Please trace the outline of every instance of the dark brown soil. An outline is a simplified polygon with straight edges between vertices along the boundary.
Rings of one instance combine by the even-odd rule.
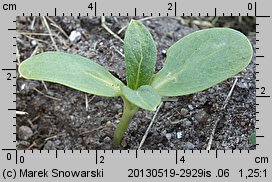
[[[17,78],[17,110],[27,112],[29,115],[17,115],[17,149],[112,149],[111,143],[114,131],[122,113],[122,100],[118,98],[108,98],[86,94],[61,85],[45,82],[46,88],[41,81],[33,81]],[[160,110],[144,144],[142,149],[206,149],[211,134],[216,120],[219,120],[212,144],[211,149],[255,149],[255,146],[250,144],[248,140],[255,127],[255,55],[247,69],[238,74],[239,78],[232,95],[225,110],[221,109],[233,84],[235,78],[231,78],[205,91],[190,95],[170,99],[166,99]],[[114,75],[125,82],[125,69],[124,60],[119,52],[123,52],[123,43],[114,37],[103,28],[99,17],[50,17],[55,23],[47,20],[57,46],[60,51],[80,54],[104,66]],[[156,43],[158,52],[158,61],[156,67],[156,72],[162,68],[166,50],[175,42],[184,36],[203,27],[195,25],[193,20],[204,21],[203,19],[193,18],[179,18],[161,17],[149,19],[142,22],[150,29]],[[38,17],[17,17],[17,28],[18,34],[17,43],[21,62],[33,54],[55,49],[42,18]],[[125,135],[120,149],[137,149],[142,138],[154,114],[148,111],[140,110],[134,118]],[[217,26],[230,26],[240,30],[249,35],[256,31],[251,23],[256,24],[253,18],[238,20],[234,18],[219,18],[214,22],[209,17],[205,21],[211,22]],[[106,21],[109,28],[116,33],[123,27],[127,25],[132,17],[106,17]],[[71,42],[60,29],[53,25],[58,25],[69,36],[74,30],[80,33],[81,37],[76,42]],[[253,46],[255,47],[255,38],[250,36]],[[43,33],[38,35],[34,34],[25,34],[21,32],[36,33]],[[124,31],[119,36],[124,39]],[[86,109],[86,96],[88,100],[88,106]],[[143,17],[133,17],[138,19]]]

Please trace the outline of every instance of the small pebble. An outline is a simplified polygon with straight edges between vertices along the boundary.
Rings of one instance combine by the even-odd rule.
[[[161,133],[162,136],[165,136],[167,132],[166,130],[163,130]]]
[[[214,144],[216,148],[219,148],[220,146],[220,142],[218,141],[214,141]]]
[[[189,104],[188,106],[189,110],[193,110],[193,106]]]
[[[103,102],[104,101],[100,101],[96,103],[95,102],[95,106],[97,106],[102,107],[100,106],[104,107],[107,107],[107,103]]]
[[[194,116],[196,120],[198,120],[200,122],[206,122],[208,119],[208,115],[205,111],[201,110],[202,111],[196,112],[198,113],[194,115],[196,116]]]
[[[21,126],[18,131],[18,137],[22,140],[27,140],[33,135],[33,131],[31,130],[32,129],[26,126]]]
[[[36,40],[32,40],[31,43],[34,47],[35,46],[37,45],[37,41]]]
[[[50,141],[47,141],[45,145],[44,146],[44,150],[56,150],[56,146],[54,142]]]
[[[71,115],[70,114],[70,119],[73,120],[75,119],[75,116]]]
[[[183,108],[180,110],[180,112],[182,116],[186,116],[189,112],[187,109]]]
[[[72,42],[76,42],[79,41],[81,37],[81,33],[77,31],[74,30],[74,32],[73,30],[69,36],[69,40]]]
[[[119,104],[115,104],[115,108],[117,109],[121,109],[122,107],[123,106]]]
[[[187,142],[186,145],[187,149],[192,150],[190,149],[194,149],[195,145],[190,142]]]
[[[223,138],[222,134],[221,136],[220,134],[218,137],[218,140],[222,140]]]
[[[169,102],[165,102],[164,107],[166,109],[171,109],[172,108],[172,104]]]
[[[22,92],[23,90],[25,94],[26,93],[33,91],[33,89],[38,87],[41,85],[37,82],[35,81],[29,82],[31,81],[27,80],[22,85],[20,88]]]
[[[111,121],[107,121],[106,126],[107,127],[109,128],[112,127],[112,122]]]
[[[121,143],[121,144],[122,147],[126,147],[127,145],[127,143],[124,139]]]
[[[249,87],[249,85],[245,82],[238,82],[237,85],[239,88],[248,89]]]
[[[57,145],[60,145],[61,143],[61,141],[60,140],[56,140],[53,142]]]
[[[167,127],[171,126],[172,122],[171,124],[171,121],[167,121],[169,120],[165,121],[165,126]]]
[[[200,138],[202,136],[205,136],[205,132],[204,131],[200,131],[199,134]]]
[[[23,84],[22,84],[20,88],[22,89],[20,90],[24,90],[26,85],[25,83]]]
[[[211,89],[208,89],[209,93],[213,94],[214,92],[215,94],[215,90],[213,88],[209,88]]]
[[[50,90],[48,90],[47,93],[48,95],[53,96],[54,96],[54,92]]]
[[[166,57],[166,55],[167,51],[163,49],[161,52],[162,55]]]
[[[102,140],[106,143],[111,143],[111,138],[107,136]]]
[[[182,122],[183,126],[187,127],[185,126],[191,126],[192,124],[192,122],[187,119],[183,120],[183,124]]]
[[[172,33],[168,33],[170,32],[166,33],[166,37],[170,39],[173,39],[173,33],[171,32]]]
[[[178,132],[177,133],[177,137],[179,140],[182,136],[182,132],[180,131]]]
[[[165,136],[169,141],[171,138],[171,133],[166,133]]]

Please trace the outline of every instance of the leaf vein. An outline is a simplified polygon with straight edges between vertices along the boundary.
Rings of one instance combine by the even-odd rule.
[[[135,83],[136,88],[135,89],[139,88],[138,87],[139,81],[140,77],[139,79],[140,75],[141,67],[143,59],[143,49],[142,44],[140,38],[140,31],[136,28],[137,33],[136,33],[140,41],[139,41],[141,52],[140,51],[141,55],[140,58],[141,56],[141,58],[137,68],[136,85]]]

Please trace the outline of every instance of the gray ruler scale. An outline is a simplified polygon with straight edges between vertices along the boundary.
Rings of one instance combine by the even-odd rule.
[[[231,0],[225,1],[210,0],[202,1],[191,0],[187,1],[157,1],[153,0],[149,1],[139,0],[131,2],[124,0],[109,1],[105,0],[95,1],[91,0],[75,1],[54,1],[50,0],[42,1],[21,1],[17,0],[5,1],[0,2],[1,24],[0,30],[1,42],[1,72],[0,76],[1,86],[1,125],[0,129],[1,137],[0,166],[1,174],[0,181],[52,181],[134,181],[227,181],[260,181],[264,182],[272,181],[271,149],[272,127],[270,116],[272,105],[270,96],[272,88],[270,79],[271,75],[270,69],[272,65],[271,61],[272,55],[270,42],[271,38],[272,21],[270,15],[270,1]],[[256,16],[256,118],[257,142],[256,150],[66,150],[16,150],[16,63],[16,16]]]

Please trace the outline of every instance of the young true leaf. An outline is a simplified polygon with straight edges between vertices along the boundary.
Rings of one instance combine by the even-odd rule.
[[[151,85],[163,96],[177,96],[189,94],[196,92],[201,91],[210,87],[238,73],[248,65],[252,56],[252,48],[250,43],[246,37],[241,33],[235,30],[227,28],[213,28],[195,32],[188,35],[180,40],[168,49],[167,54],[167,59],[164,68],[155,75]]]
[[[37,80],[42,80],[61,84],[84,92],[108,97],[114,97],[120,95],[120,87],[123,83],[116,78],[108,72],[105,68],[94,62],[88,59],[78,55],[74,55],[60,52],[47,52],[37,55],[33,56],[29,58],[19,65],[19,70],[20,74],[24,77],[28,79]]]
[[[128,101],[137,106],[143,109],[149,110],[151,111],[155,111],[157,106],[159,105],[161,101],[161,97],[160,96],[155,89],[150,86],[146,85],[140,87],[136,90],[133,90],[128,87],[124,86],[122,88],[122,92],[124,96]]]
[[[149,85],[152,77],[157,57],[156,47],[151,35],[145,26],[141,23],[132,19],[126,31],[125,35],[124,44],[124,48],[126,68],[126,75],[127,83],[130,88],[134,90],[143,85]]]

